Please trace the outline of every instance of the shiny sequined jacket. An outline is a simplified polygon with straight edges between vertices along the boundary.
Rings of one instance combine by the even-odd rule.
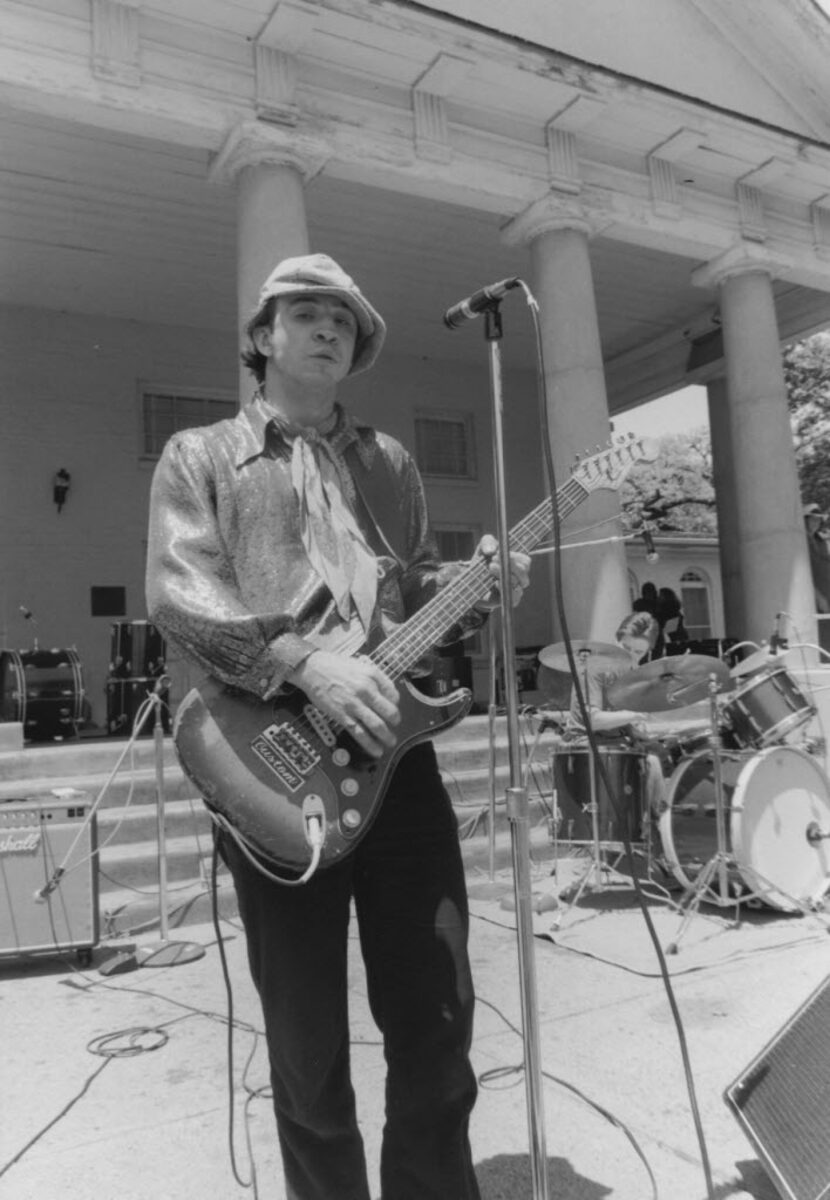
[[[220,681],[269,699],[282,687],[286,675],[315,648],[338,649],[355,645],[355,631],[340,621],[329,592],[311,566],[301,542],[298,509],[290,478],[290,447],[258,398],[234,419],[176,434],[167,442],[154,474],[151,495],[146,588],[149,618],[194,661]],[[396,440],[348,418],[341,409],[328,441],[347,464],[355,488],[350,498],[360,526],[378,558],[379,579],[374,634],[379,637],[419,609],[458,570],[458,564],[440,564],[429,526],[423,487],[413,459]],[[446,634],[450,642],[478,627],[484,619],[474,614]]]

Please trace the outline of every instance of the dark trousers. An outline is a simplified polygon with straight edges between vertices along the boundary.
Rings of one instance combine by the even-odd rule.
[[[347,980],[347,940],[351,899],[355,906],[372,1016],[383,1036],[387,1067],[386,1114],[381,1157],[382,1200],[479,1200],[468,1138],[469,1115],[476,1097],[476,1081],[469,1062],[474,998],[467,951],[468,915],[465,883],[454,815],[439,774],[431,742],[407,752],[393,775],[376,821],[357,848],[342,862],[322,869],[305,885],[293,889],[267,881],[225,837],[221,849],[233,875],[246,934],[250,968],[263,1008],[279,1137],[289,1200],[369,1200],[363,1145],[357,1123],[350,1068]]]

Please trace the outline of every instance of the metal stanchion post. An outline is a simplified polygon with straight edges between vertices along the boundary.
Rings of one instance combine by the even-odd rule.
[[[169,684],[169,679],[164,675],[156,680],[151,699],[154,711],[154,755],[157,810],[158,876],[159,890],[159,923],[160,941],[153,943],[145,943],[136,948],[136,959],[140,966],[151,967],[170,966],[192,961],[204,956],[205,949],[196,942],[170,941],[168,935],[167,864],[165,814],[164,751],[164,738],[162,714],[162,692]]]
[[[504,595],[500,606],[504,679],[503,687],[507,713],[510,783],[506,796],[511,835],[524,1048],[524,1066],[531,1160],[533,1200],[548,1200],[548,1189],[535,965],[533,944],[532,907],[529,860],[529,807],[528,792],[522,781],[520,733],[518,719],[518,684],[513,664],[515,660],[515,643],[510,592],[510,550],[508,537],[504,459],[501,362],[499,342],[503,333],[497,300],[485,310],[485,336],[488,341],[493,412],[493,439],[500,568]]]
[[[490,674],[488,714],[489,718],[489,804],[488,815],[489,878],[492,883],[495,878],[495,842],[496,820],[496,652],[496,637],[492,624],[488,630]]]

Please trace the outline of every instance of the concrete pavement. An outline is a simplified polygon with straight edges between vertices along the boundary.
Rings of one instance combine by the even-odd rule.
[[[556,894],[582,875],[586,860],[554,861],[534,843],[531,873],[535,905],[533,957],[537,982],[543,1112],[535,1114],[544,1137],[551,1200],[722,1200],[745,1193],[757,1200],[775,1200],[778,1193],[721,1094],[830,973],[829,917],[792,915],[771,909],[745,911],[739,928],[730,927],[731,913],[706,904],[688,926],[677,953],[666,958],[688,1051],[713,1183],[709,1197],[675,1023],[653,945],[629,879],[613,876],[570,908],[546,908]],[[260,1012],[245,964],[244,939],[227,896],[220,924],[233,992],[234,1166],[229,1151],[227,1032],[228,1002],[215,932],[207,920],[170,929],[170,939],[203,947],[203,957],[182,964],[104,976],[98,969],[119,950],[153,943],[153,930],[137,943],[117,937],[99,946],[85,971],[72,957],[0,962],[4,1077],[0,1138],[0,1194],[14,1200],[216,1200],[255,1195],[260,1200],[285,1200],[270,1106]],[[472,1125],[473,1154],[484,1200],[533,1200],[529,1123],[523,1068],[522,1010],[511,871],[470,862],[468,876],[472,915],[471,949],[478,999],[473,1061],[482,1086]],[[353,937],[350,967],[354,1074],[375,1197],[378,1193],[377,1161],[381,1137],[384,1069],[381,1045],[368,1009],[357,941]],[[653,898],[648,906],[660,946],[673,942],[680,920],[668,903]]]

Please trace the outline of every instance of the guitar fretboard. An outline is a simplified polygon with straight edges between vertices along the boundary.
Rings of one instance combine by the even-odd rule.
[[[369,655],[370,659],[393,679],[400,678],[464,616],[491,592],[494,581],[487,560],[477,559],[471,562],[443,589]],[[509,532],[510,550],[528,553],[550,535],[553,525],[551,499],[547,498]],[[571,477],[557,492],[557,501],[560,517],[566,517],[583,500],[588,491]]]

